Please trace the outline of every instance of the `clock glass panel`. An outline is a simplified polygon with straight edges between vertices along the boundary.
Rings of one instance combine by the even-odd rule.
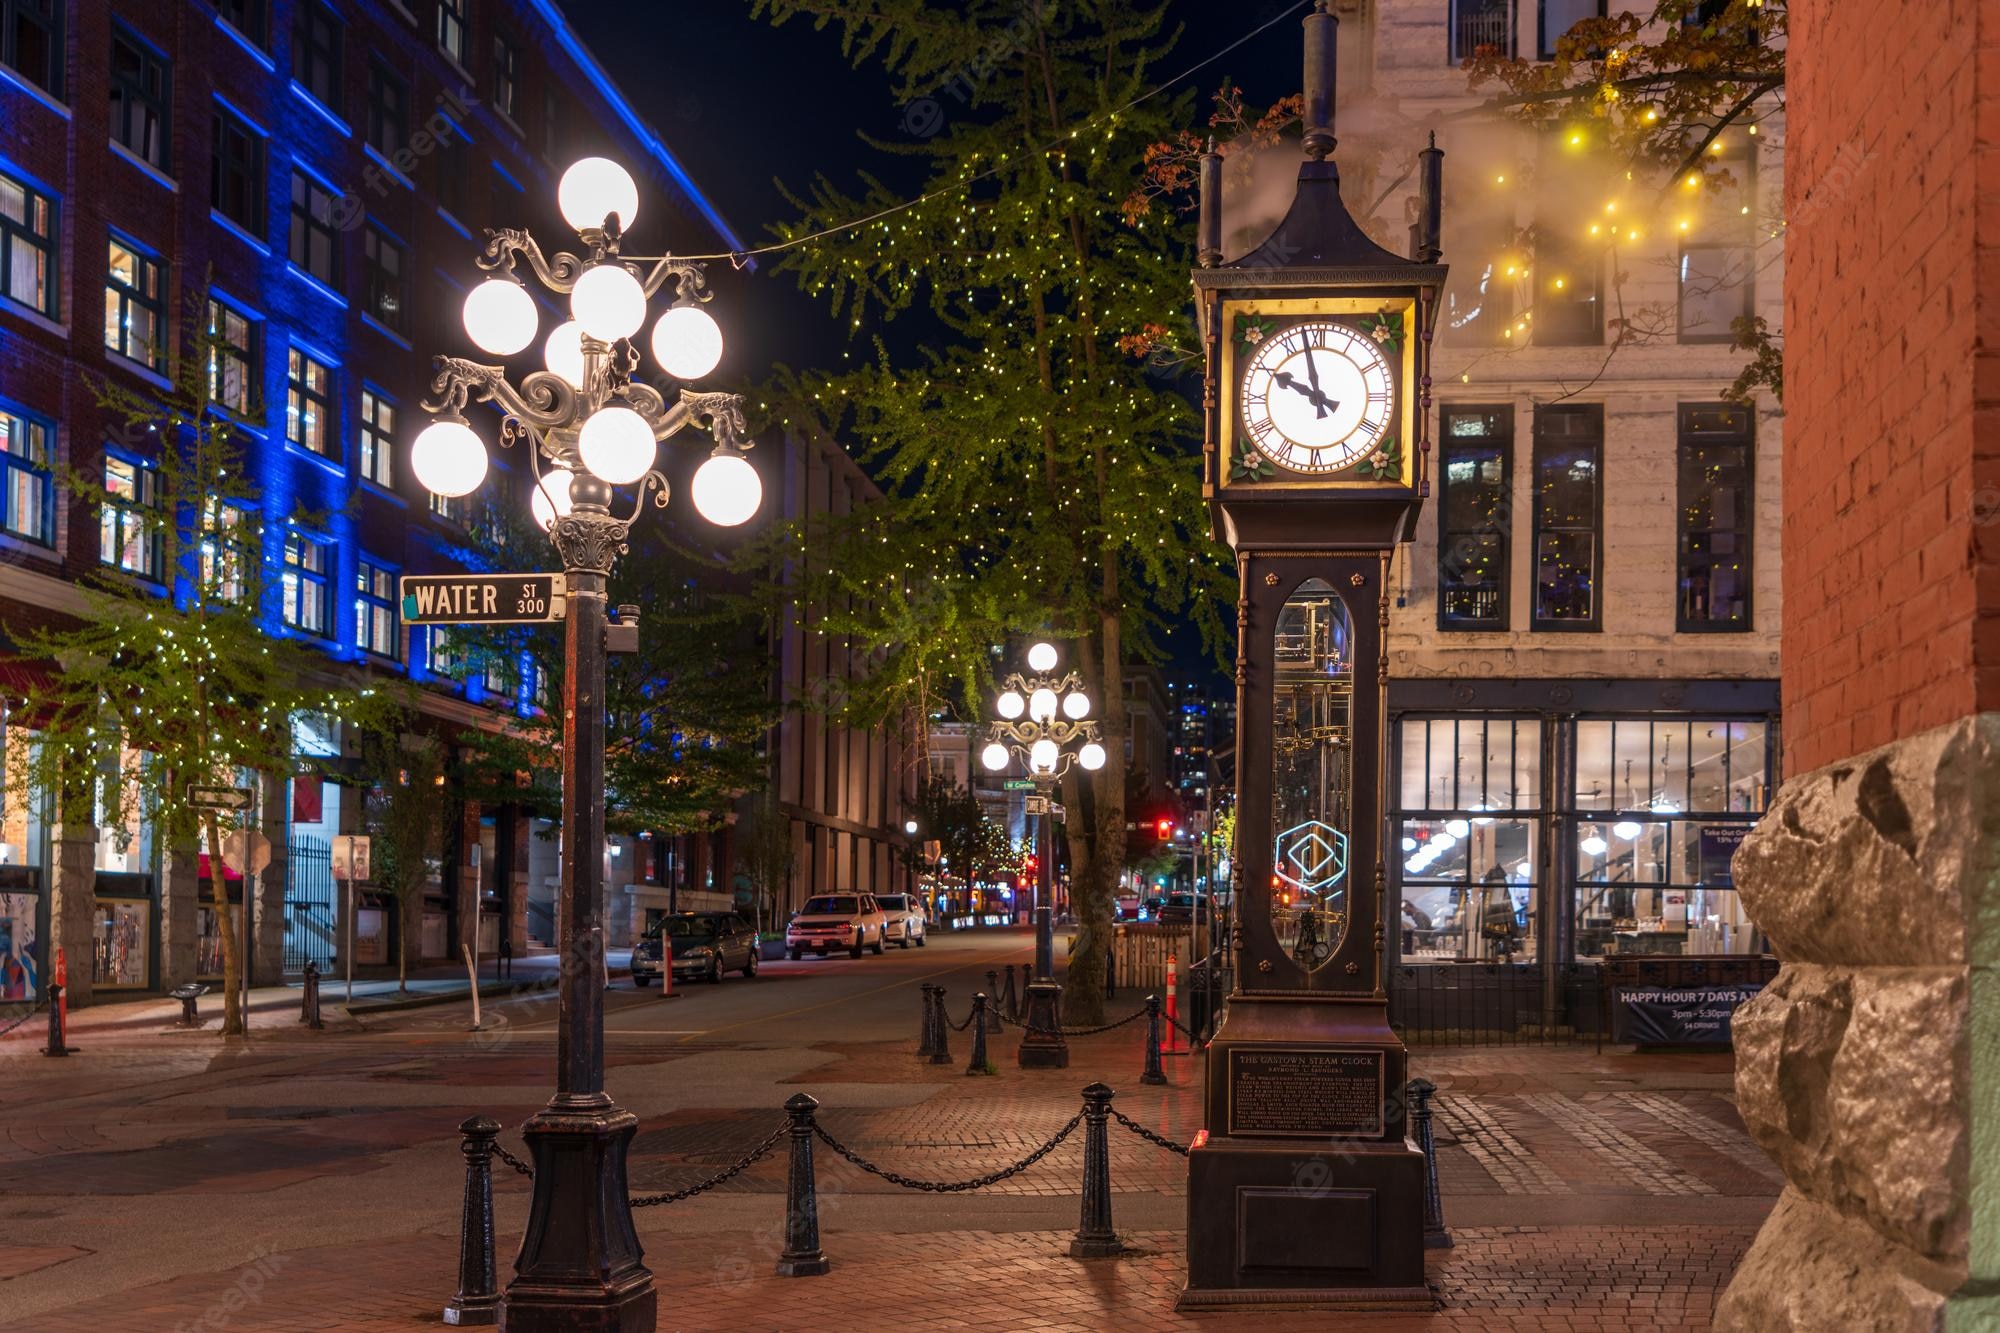
[[[1375,341],[1347,324],[1329,320],[1310,320],[1267,333],[1251,350],[1239,384],[1241,423],[1258,451],[1283,469],[1323,474],[1345,468],[1365,458],[1388,436],[1394,419],[1394,381],[1387,359]]]

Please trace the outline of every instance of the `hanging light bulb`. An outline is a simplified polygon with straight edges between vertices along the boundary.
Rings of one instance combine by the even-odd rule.
[[[650,339],[654,358],[667,373],[681,380],[698,379],[710,373],[719,363],[723,350],[723,333],[713,317],[704,308],[690,304],[675,306],[666,311],[655,325]]]
[[[708,521],[718,526],[733,527],[745,522],[756,513],[761,503],[761,479],[755,468],[739,454],[720,449],[700,465],[692,478],[691,493],[697,511]]]
[[[1448,820],[1445,826],[1446,832],[1455,839],[1462,839],[1468,835],[1470,827],[1469,822],[1461,819]]]
[[[602,227],[607,216],[617,214],[619,231],[628,230],[635,219],[638,205],[637,186],[630,174],[619,164],[606,158],[593,156],[580,159],[565,171],[558,185],[558,203],[565,220],[579,232]]]
[[[1058,700],[1053,690],[1043,687],[1035,690],[1029,697],[1029,713],[1032,720],[1039,722],[1046,722],[1054,719],[1058,710]]]
[[[1642,830],[1639,824],[1630,820],[1621,820],[1613,825],[1612,831],[1619,839],[1628,841],[1637,837]]]
[[[981,753],[981,763],[987,770],[996,772],[1006,768],[1008,761],[1008,752],[1005,746],[997,742],[992,742],[985,746]]]
[[[1062,710],[1065,716],[1073,720],[1081,720],[1089,715],[1090,701],[1086,692],[1073,690],[1062,697]]]
[[[1055,769],[1059,755],[1058,747],[1053,740],[1044,738],[1034,742],[1030,749],[1030,766],[1038,773],[1050,773]]]
[[[534,301],[522,284],[505,278],[492,278],[478,284],[467,294],[462,311],[464,327],[471,340],[483,350],[496,355],[510,356],[530,345],[537,331],[538,319]]]
[[[575,474],[567,468],[552,467],[541,476],[530,496],[531,513],[538,526],[545,532],[550,530],[555,519],[570,513],[574,504],[571,489]]]
[[[657,451],[652,426],[639,413],[628,407],[613,404],[599,409],[584,422],[578,437],[578,449],[584,464],[595,476],[615,486],[637,482],[652,466]]]
[[[411,463],[419,481],[435,494],[449,498],[463,496],[478,488],[488,471],[488,456],[483,442],[462,418],[450,417],[435,421],[424,429],[412,444]]]
[[[1102,745],[1093,741],[1082,746],[1078,752],[1078,761],[1086,770],[1095,771],[1101,769],[1106,761],[1106,751]]]
[[[588,335],[606,343],[629,337],[643,325],[646,314],[645,294],[639,280],[616,263],[606,262],[590,267],[577,279],[570,293],[572,315]]]
[[[1027,661],[1030,668],[1038,673],[1045,673],[1054,669],[1058,660],[1055,648],[1047,642],[1037,642],[1028,649]]]
[[[1593,830],[1580,841],[1579,847],[1586,855],[1595,856],[1602,855],[1607,849],[1608,845],[1605,839]]]
[[[1025,702],[1019,692],[1012,690],[1007,690],[1000,695],[996,703],[997,709],[1002,717],[1009,720],[1018,719],[1025,710]]]
[[[585,358],[581,343],[582,328],[576,321],[571,320],[554,327],[544,344],[544,363],[548,370],[576,388],[582,388],[585,376]]]

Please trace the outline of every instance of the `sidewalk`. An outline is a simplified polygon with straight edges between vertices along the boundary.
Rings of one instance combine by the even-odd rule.
[[[1429,1254],[1437,1314],[1341,1317],[1342,1330],[1622,1330],[1695,1333],[1776,1194],[1779,1180],[1733,1114],[1728,1056],[1645,1056],[1585,1048],[1416,1049],[1412,1071],[1436,1081],[1441,1188],[1456,1247]],[[26,1316],[37,1330],[161,1329],[408,1330],[435,1326],[454,1285],[460,1162],[448,1125],[479,1110],[515,1126],[540,1103],[542,1056],[457,1045],[392,1057],[351,1049],[309,1080],[274,1069],[268,1082],[219,1093],[238,1129],[226,1144],[184,1138],[143,1156],[137,1182],[131,1153],[74,1141],[0,1170],[0,1192],[92,1196],[109,1248],[136,1190],[177,1196],[194,1211],[226,1194],[234,1230],[218,1228],[211,1272],[166,1272],[112,1295],[87,1295]],[[907,1191],[819,1149],[817,1176],[823,1245],[834,1266],[826,1277],[781,1280],[771,1270],[781,1243],[787,1168],[779,1151],[704,1196],[636,1213],[667,1329],[1096,1328],[1327,1328],[1326,1314],[1178,1317],[1172,1310],[1184,1273],[1185,1160],[1112,1126],[1113,1217],[1133,1249],[1122,1258],[1083,1262],[1066,1257],[1079,1206],[1080,1133],[1019,1174],[977,1193]],[[966,1076],[967,1034],[953,1034],[950,1066],[918,1061],[910,1041],[819,1044],[810,1050],[688,1045],[623,1055],[620,1097],[642,1115],[629,1166],[634,1193],[681,1189],[717,1174],[779,1124],[784,1097],[805,1090],[822,1099],[824,1127],[862,1156],[916,1178],[951,1181],[990,1172],[1026,1156],[1077,1112],[1079,1088],[1099,1077],[1119,1090],[1119,1110],[1181,1144],[1198,1128],[1201,1056],[1169,1059],[1167,1088],[1140,1086],[1141,1036],[1138,1025],[1074,1042],[1068,1070],[1019,1070],[1012,1032],[990,1039],[997,1076]],[[495,1179],[499,1267],[504,1285],[525,1219],[528,1182],[502,1167]],[[0,1272],[56,1277],[86,1256],[21,1240],[0,1248]],[[119,1260],[128,1282],[146,1263],[137,1252]],[[256,1209],[282,1208],[287,1224],[258,1221]]]

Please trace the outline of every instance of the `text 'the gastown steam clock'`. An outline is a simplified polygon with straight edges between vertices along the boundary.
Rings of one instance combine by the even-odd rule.
[[[1179,1308],[1424,1309],[1424,1158],[1406,1135],[1407,1052],[1389,1025],[1385,984],[1384,858],[1387,575],[1395,545],[1410,538],[1427,485],[1430,336],[1447,270],[1438,262],[1442,154],[1433,146],[1419,153],[1420,210],[1407,259],[1370,241],[1345,208],[1332,155],[1336,21],[1322,0],[1305,20],[1304,161],[1289,214],[1256,250],[1225,263],[1220,251],[1220,159],[1203,158],[1199,264],[1193,279],[1206,351],[1204,491],[1217,535],[1235,551],[1239,580],[1235,985],[1206,1062],[1205,1129],[1190,1153],[1188,1280]]]

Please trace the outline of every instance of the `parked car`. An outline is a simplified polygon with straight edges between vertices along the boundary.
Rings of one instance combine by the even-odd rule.
[[[1169,893],[1153,911],[1153,919],[1165,923],[1192,923],[1195,910],[1195,896],[1191,893]]]
[[[913,942],[919,947],[925,947],[927,939],[927,919],[921,900],[909,894],[877,894],[875,899],[885,916],[887,924],[886,939],[897,943],[906,950]]]
[[[673,977],[677,981],[703,980],[718,984],[726,972],[740,971],[745,978],[755,978],[759,961],[755,929],[732,912],[683,912],[665,916],[648,927],[633,949],[631,967],[634,984],[643,988],[662,973],[664,946],[671,947]]]
[[[808,949],[823,956],[835,948],[847,949],[851,957],[859,958],[870,945],[878,956],[883,952],[888,926],[887,920],[873,895],[865,892],[818,895],[808,900],[788,925],[786,935],[787,953],[796,962]]]

